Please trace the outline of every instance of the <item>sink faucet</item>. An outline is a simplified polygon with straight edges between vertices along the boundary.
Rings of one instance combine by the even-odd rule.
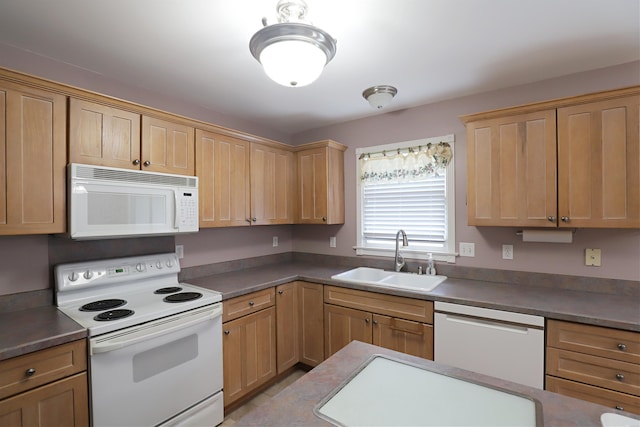
[[[395,250],[395,272],[399,272],[405,264],[404,258],[399,252],[399,238],[401,234],[402,236],[403,246],[408,246],[408,241],[407,236],[404,230],[399,230],[396,235]]]

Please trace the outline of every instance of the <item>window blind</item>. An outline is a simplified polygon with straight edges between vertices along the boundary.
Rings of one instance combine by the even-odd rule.
[[[430,177],[408,182],[385,182],[363,183],[363,235],[365,246],[387,246],[395,241],[396,234],[399,229],[404,229],[410,239],[410,246],[430,246],[442,247],[447,238],[446,183],[445,175]]]

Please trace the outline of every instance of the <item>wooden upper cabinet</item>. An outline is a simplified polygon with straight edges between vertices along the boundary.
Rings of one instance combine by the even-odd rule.
[[[640,228],[640,161],[639,114],[640,95],[636,95],[566,107],[558,109],[558,167],[559,187],[558,191],[560,227]]]
[[[195,151],[194,128],[189,126],[148,116],[142,116],[142,141],[141,145],[142,161],[142,170],[187,175],[195,175]]]
[[[66,195],[65,191],[66,163],[66,97],[62,95],[0,80],[0,234],[37,234],[60,233],[66,231]]]
[[[640,228],[640,153],[639,131],[640,111],[640,86],[476,114],[462,117],[467,127],[467,202],[468,224],[478,226],[551,227],[588,228]]]
[[[556,114],[554,109],[532,113],[485,120],[468,124],[467,129],[467,205],[469,225],[486,225],[556,227]]]
[[[202,130],[196,128],[196,142],[195,171],[199,181],[199,215],[201,228],[227,226],[239,226],[250,225],[250,143],[243,140]]]
[[[293,152],[264,144],[251,143],[250,177],[251,181],[251,222],[256,225],[269,224],[293,224],[295,215],[295,186],[296,166]]]
[[[344,201],[344,153],[346,147],[333,141],[321,141],[321,142],[305,145],[303,149],[297,152],[298,174],[298,212],[297,223],[323,224],[343,224],[345,220]]]
[[[69,162],[111,167],[139,170],[141,161],[140,152],[140,114],[92,102],[71,98],[69,104],[70,108],[69,127]]]

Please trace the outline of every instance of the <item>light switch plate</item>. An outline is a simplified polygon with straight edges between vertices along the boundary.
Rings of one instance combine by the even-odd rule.
[[[331,248],[335,248],[336,246],[336,238],[335,236],[331,236],[329,240],[329,245]]]
[[[272,246],[274,247],[278,247],[279,243],[278,238],[277,236],[273,236],[272,242]]]
[[[601,266],[601,249],[586,249],[585,252],[585,265],[588,266],[594,266],[598,267]]]

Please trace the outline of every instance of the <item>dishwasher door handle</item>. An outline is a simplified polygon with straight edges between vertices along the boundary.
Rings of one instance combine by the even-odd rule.
[[[528,333],[530,327],[523,325],[518,325],[497,321],[491,321],[493,320],[475,318],[464,316],[459,316],[444,312],[446,321],[465,324],[480,327],[515,333],[524,334]]]

